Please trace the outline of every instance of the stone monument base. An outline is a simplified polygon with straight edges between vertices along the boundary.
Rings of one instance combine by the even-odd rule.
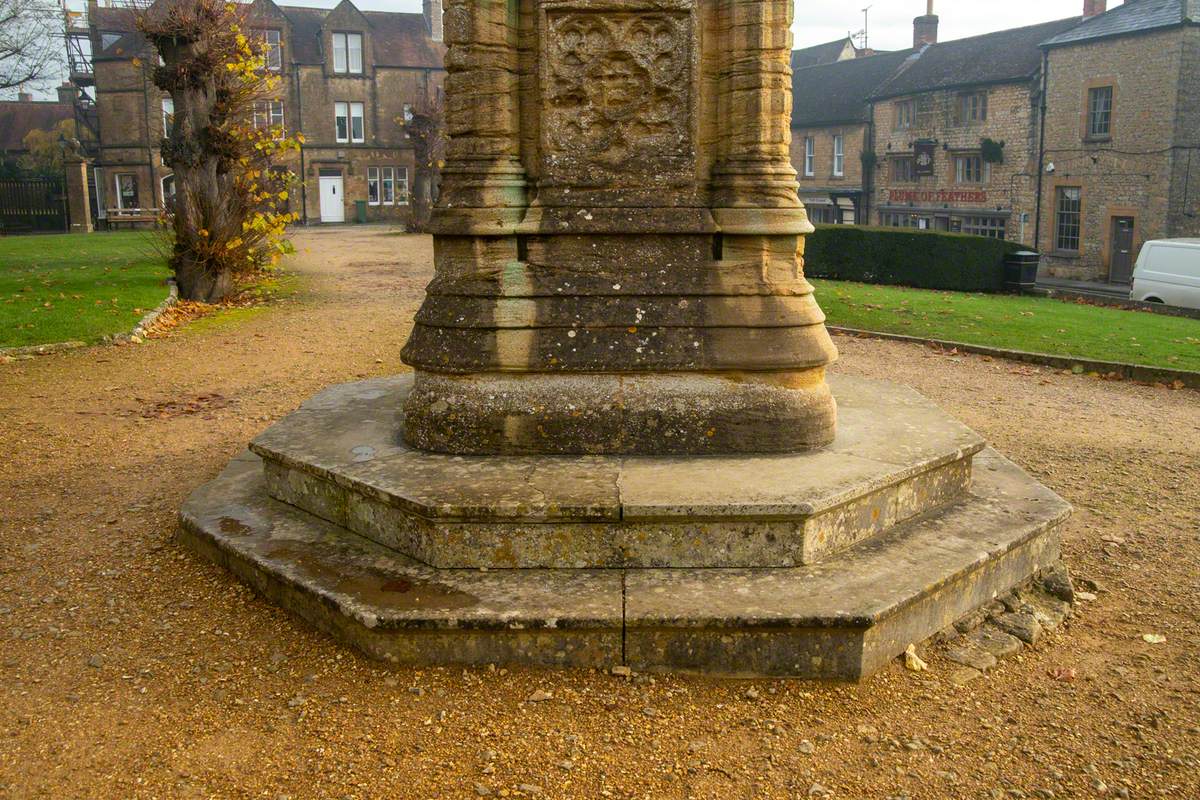
[[[434,454],[408,448],[397,412],[412,389],[411,375],[333,387],[265,432],[214,481],[194,492],[181,513],[184,541],[228,568],[261,593],[371,656],[399,663],[452,664],[514,663],[677,670],[842,679],[862,679],[890,659],[1059,560],[1058,526],[1069,514],[1069,506],[916,393],[906,388],[846,376],[830,380],[841,414],[837,437],[829,447],[799,454],[720,457],[534,456],[470,457]]]

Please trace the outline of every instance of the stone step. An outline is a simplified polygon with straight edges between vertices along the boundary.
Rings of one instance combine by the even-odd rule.
[[[229,569],[262,594],[372,657],[400,663],[439,664],[514,663],[590,667],[628,664],[635,668],[844,679],[862,679],[905,650],[1059,559],[1058,525],[1070,512],[1065,502],[989,449],[978,457],[978,475],[968,495],[945,508],[854,546],[817,566],[777,569],[443,570],[432,568],[266,495],[261,459],[247,452],[190,497],[181,513],[181,538],[192,548]]]
[[[326,390],[259,436],[250,446],[263,460],[268,494],[432,566],[442,568],[766,568],[815,564],[862,540],[958,499],[971,485],[971,459],[983,446],[983,439],[910,389],[843,375],[830,380],[841,409],[837,439],[825,449],[797,454],[717,457],[521,456],[462,457],[417,451],[404,444],[400,412],[411,386],[411,375],[343,385]],[[584,376],[582,380],[601,387],[602,376]]]

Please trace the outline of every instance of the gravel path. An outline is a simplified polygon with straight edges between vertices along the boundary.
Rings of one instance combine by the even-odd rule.
[[[567,798],[1035,798],[1200,796],[1200,555],[1200,393],[1107,382],[976,357],[945,356],[913,345],[840,338],[841,370],[911,383],[1075,504],[1064,547],[1073,571],[1100,586],[1072,623],[964,688],[948,682],[955,666],[932,652],[929,672],[909,673],[896,664],[860,687],[780,681],[734,682],[683,676],[619,678],[592,672],[521,669],[420,670],[385,668],[331,642],[174,543],[175,512],[190,489],[212,477],[254,434],[326,384],[393,372],[431,267],[428,239],[350,228],[302,232],[292,264],[308,287],[299,299],[231,325],[206,325],[140,346],[93,348],[0,365],[0,703],[0,798],[469,798],[484,796]],[[1165,644],[1144,642],[1146,632],[1166,635]]]

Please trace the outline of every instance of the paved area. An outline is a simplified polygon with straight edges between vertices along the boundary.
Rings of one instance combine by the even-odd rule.
[[[300,300],[229,324],[202,325],[138,347],[88,349],[0,365],[0,717],[0,797],[467,798],[482,796],[565,798],[790,798],[1195,797],[1200,793],[1199,594],[1200,395],[1062,374],[980,357],[938,354],[914,345],[838,338],[844,372],[910,383],[1077,506],[1065,532],[1065,554],[1093,599],[1066,628],[963,688],[950,682],[957,666],[929,652],[930,671],[913,673],[896,664],[861,686],[722,681],[686,676],[618,677],[590,671],[392,669],[360,657],[286,615],[174,541],[176,510],[193,487],[213,477],[258,432],[327,384],[392,373],[431,268],[428,240],[350,228],[302,232],[292,264],[308,286]]]
[[[1111,283],[1096,281],[1085,281],[1046,277],[1038,279],[1037,284],[1040,288],[1068,290],[1083,294],[1091,294],[1127,300],[1129,299],[1130,284]]]

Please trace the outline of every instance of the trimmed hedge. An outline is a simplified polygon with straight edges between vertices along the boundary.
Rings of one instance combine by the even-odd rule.
[[[1007,254],[1024,249],[1019,243],[978,236],[902,228],[847,225],[817,225],[815,233],[806,238],[805,273],[811,277],[930,289],[975,292],[1001,292],[1004,284],[1004,259]]]

